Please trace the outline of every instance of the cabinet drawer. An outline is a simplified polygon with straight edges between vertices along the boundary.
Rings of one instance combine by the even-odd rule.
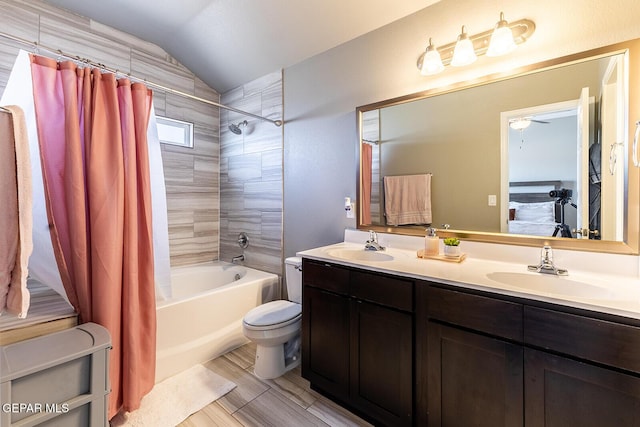
[[[377,274],[373,274],[359,271],[352,271],[351,296],[383,305],[406,311],[413,312],[413,282],[409,280]]]
[[[303,258],[303,284],[306,286],[312,286],[344,295],[348,295],[349,287],[349,279],[350,273],[347,269],[327,263],[310,261]]]
[[[608,321],[533,307],[525,307],[525,343],[611,366],[640,373],[640,328]]]
[[[455,291],[433,287],[430,287],[428,295],[428,314],[430,318],[500,337],[518,341],[522,341],[523,331],[522,308],[521,304]]]

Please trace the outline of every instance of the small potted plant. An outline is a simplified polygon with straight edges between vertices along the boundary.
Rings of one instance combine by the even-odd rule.
[[[450,237],[443,240],[444,246],[444,255],[450,257],[458,257],[461,255],[460,244],[460,240],[454,237]]]

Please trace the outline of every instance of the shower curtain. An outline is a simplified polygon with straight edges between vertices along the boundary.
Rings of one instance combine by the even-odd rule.
[[[361,188],[361,204],[360,208],[362,224],[371,224],[371,200],[372,178],[372,146],[366,143],[362,143],[361,146],[361,166],[362,170],[361,175],[362,179]]]
[[[20,106],[25,112],[33,177],[33,254],[29,261],[29,277],[49,286],[65,297],[68,288],[82,322],[93,321],[103,324],[110,330],[114,347],[111,353],[109,417],[119,409],[132,410],[138,406],[141,398],[153,386],[155,363],[155,304],[153,282],[163,297],[171,296],[161,291],[170,288],[170,275],[167,214],[162,163],[150,92],[143,86],[90,70],[80,70],[73,64],[33,57],[34,79],[31,74],[30,57],[26,51],[19,51],[0,103]],[[61,213],[60,204],[84,203],[87,210],[84,214],[74,209],[58,228],[54,217],[47,218],[47,211]],[[37,129],[34,89],[47,87],[43,97],[37,96],[39,125]],[[63,90],[63,83],[80,84],[77,90]],[[145,168],[144,162],[146,141],[148,145],[149,166]],[[83,197],[73,197],[83,186],[88,190]],[[106,229],[122,231],[121,236],[107,234]],[[70,281],[79,277],[85,280],[77,286]],[[125,113],[129,106],[136,106],[136,113]],[[113,126],[106,126],[107,119],[117,121]],[[70,231],[60,240],[61,229]],[[90,261],[81,261],[83,251]],[[122,198],[112,197],[121,189]],[[65,290],[62,286],[61,275],[65,277]],[[112,149],[118,147],[124,150],[119,153]],[[91,304],[89,308],[80,305],[87,302]],[[58,136],[59,132],[65,132],[63,139]],[[50,199],[45,204],[45,192]],[[154,213],[151,218],[151,201]],[[71,162],[70,170],[64,169]],[[75,128],[68,127],[75,122]]]
[[[32,88],[31,63],[28,51],[20,50],[15,61],[6,86],[0,100],[0,105],[17,105],[23,110],[27,129],[32,178],[33,220],[33,251],[28,263],[28,273],[30,278],[51,288],[68,301],[59,273],[51,240],[44,193],[42,172]],[[170,262],[166,192],[160,144],[156,124],[155,113],[152,107],[147,134],[151,175],[151,185],[153,210],[154,271],[156,292],[159,299],[171,298]]]
[[[106,327],[110,331],[113,349],[110,354],[110,381],[112,390],[110,395],[109,416],[115,415],[119,409],[134,410],[139,406],[140,400],[153,386],[155,374],[155,300],[149,171],[146,135],[151,105],[151,92],[141,83],[132,84],[126,79],[117,80],[113,74],[102,74],[98,69],[80,68],[72,61],[60,62],[47,58],[31,55],[34,100],[48,214],[54,251],[65,290],[70,301],[79,313],[81,322],[93,321]]]
[[[31,55],[34,100],[48,214],[54,251],[65,290],[70,301],[79,313],[81,322],[93,321],[106,327],[111,335],[109,418],[122,409],[129,411],[137,409],[143,396],[153,387],[155,374],[155,349],[156,327],[150,181],[146,134],[151,107],[152,92],[140,83],[133,83],[96,69],[80,68],[72,61],[59,62],[45,57]]]

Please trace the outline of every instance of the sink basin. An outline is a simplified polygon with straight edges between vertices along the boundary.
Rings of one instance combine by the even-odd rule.
[[[395,257],[385,252],[377,251],[366,251],[363,249],[335,249],[327,252],[329,256],[346,260],[367,261],[391,261]]]
[[[558,276],[535,273],[495,272],[486,274],[488,279],[513,287],[532,292],[537,292],[567,297],[573,297],[594,300],[602,300],[623,299],[623,297],[606,287],[583,282],[570,279],[565,276]]]

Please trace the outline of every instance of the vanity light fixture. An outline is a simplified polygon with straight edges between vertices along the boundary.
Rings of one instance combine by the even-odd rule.
[[[507,22],[504,18],[504,13],[500,12],[500,19],[496,25],[492,33],[488,50],[487,49],[486,55],[492,57],[504,55],[512,52],[517,46],[514,40],[513,33]]]
[[[450,43],[436,48],[429,38],[429,45],[423,53],[417,58],[417,67],[423,75],[435,74],[441,71],[448,65],[458,66],[467,65],[475,61],[476,57],[483,55],[496,56],[507,54],[514,50],[517,45],[525,42],[535,31],[535,23],[527,18],[512,22],[508,22],[504,19],[504,15],[501,11],[500,18],[493,29],[477,34],[468,36],[464,26],[456,42]],[[440,58],[441,67],[437,65],[436,53]]]
[[[465,66],[470,64],[476,61],[477,57],[473,44],[469,38],[465,30],[465,26],[463,24],[462,28],[461,33],[458,37],[454,48],[454,52],[451,61],[451,66]]]
[[[426,49],[425,52],[421,67],[421,75],[431,75],[436,74],[444,70],[444,66],[440,55],[438,51],[432,43],[431,37],[429,40],[429,44]]]

